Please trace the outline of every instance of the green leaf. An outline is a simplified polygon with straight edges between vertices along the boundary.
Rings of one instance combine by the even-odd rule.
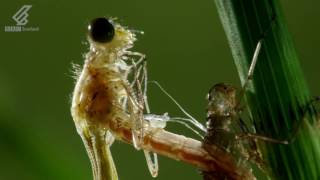
[[[246,92],[246,100],[248,109],[257,134],[282,140],[294,137],[294,141],[288,145],[265,143],[259,142],[260,146],[264,145],[262,150],[264,158],[269,164],[271,171],[270,175],[277,179],[320,179],[320,133],[319,128],[316,124],[316,112],[313,107],[311,101],[312,101],[300,66],[298,57],[284,19],[280,4],[277,0],[215,0],[216,5],[227,37],[242,84],[246,81],[249,66],[257,43],[264,35],[264,39],[261,50],[253,77]]]

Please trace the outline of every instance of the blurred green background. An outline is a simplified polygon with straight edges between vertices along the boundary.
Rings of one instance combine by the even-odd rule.
[[[215,8],[213,0],[203,0],[199,1],[183,0],[176,1],[166,0],[159,1],[149,0],[130,0],[54,1],[42,0],[18,1],[1,0],[0,17],[0,169],[0,180],[13,180],[17,179],[36,180],[43,180],[72,179],[83,180],[92,179],[90,164],[82,142],[76,132],[74,124],[69,112],[71,93],[75,82],[71,77],[71,62],[80,64],[84,61],[82,55],[87,52],[86,35],[87,24],[90,19],[101,16],[115,16],[120,19],[120,23],[131,28],[144,31],[145,35],[139,35],[134,50],[146,54],[148,58],[149,79],[158,81],[192,114],[203,123],[205,119],[205,95],[212,84],[219,82],[227,82],[239,86],[239,81],[227,42]],[[320,95],[319,71],[320,29],[320,1],[314,0],[297,1],[281,0],[289,28],[293,36],[295,43],[308,84],[313,95]],[[113,156],[116,163],[120,179],[152,179],[147,169],[143,153],[124,143],[116,142],[112,147]],[[160,157],[160,173],[158,179],[201,179],[198,170],[191,166],[165,157]],[[16,24],[11,18],[23,4],[29,4],[33,6],[29,12],[29,22],[26,26],[39,27],[41,31],[13,33],[4,32],[4,26]],[[150,85],[149,95],[151,110],[155,113],[169,112],[173,116],[182,116],[176,106],[157,88]],[[192,136],[190,132],[184,128],[170,123],[167,127],[172,131],[185,135]]]

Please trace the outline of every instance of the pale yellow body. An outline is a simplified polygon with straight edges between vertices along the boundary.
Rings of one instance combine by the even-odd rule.
[[[115,137],[117,132],[112,132],[111,126],[127,126],[134,127],[135,121],[142,119],[143,105],[140,105],[127,79],[128,74],[131,72],[133,65],[129,66],[123,59],[132,52],[126,50],[131,47],[135,38],[133,33],[119,25],[114,24],[115,34],[113,40],[107,43],[97,43],[88,38],[90,45],[90,50],[86,55],[85,63],[80,73],[78,71],[76,85],[73,94],[71,111],[77,130],[85,145],[91,162],[95,180],[118,179],[115,166],[110,151],[110,147]]]

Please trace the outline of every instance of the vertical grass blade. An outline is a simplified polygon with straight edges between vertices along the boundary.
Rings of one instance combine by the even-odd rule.
[[[249,65],[256,45],[264,34],[265,38],[255,71],[253,79],[246,93],[246,100],[248,109],[252,118],[252,122],[256,129],[256,133],[277,139],[289,139],[294,135],[295,141],[287,145],[264,143],[260,143],[263,152],[264,158],[268,163],[271,169],[270,175],[277,179],[320,179],[320,135],[319,126],[316,126],[316,112],[310,103],[312,98],[310,97],[308,88],[305,81],[293,43],[285,22],[278,0],[215,0],[218,12],[227,36],[229,43],[239,74],[242,84],[245,82]]]

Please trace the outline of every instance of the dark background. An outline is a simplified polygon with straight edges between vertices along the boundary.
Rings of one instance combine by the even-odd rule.
[[[51,1],[46,0],[20,1],[1,0],[0,5],[0,160],[0,179],[7,180],[23,179],[34,180],[81,179],[85,180],[92,179],[90,164],[81,140],[77,134],[69,110],[71,93],[75,82],[71,77],[71,62],[82,64],[83,60],[82,55],[87,52],[86,35],[87,24],[90,19],[101,16],[115,16],[120,19],[120,23],[131,28],[144,31],[146,35],[139,35],[134,50],[146,54],[148,58],[149,78],[160,82],[191,114],[204,123],[206,102],[204,97],[212,84],[219,82],[227,82],[239,86],[239,80],[224,33],[215,8],[213,0],[190,1],[150,0],[117,0],[65,1],[61,0]],[[319,9],[320,1],[313,0],[297,1],[281,0],[289,28],[292,34],[300,59],[301,65],[313,95],[320,95],[319,72],[320,62],[318,58],[320,50],[320,14]],[[116,142],[112,147],[112,151],[117,167],[120,179],[152,179],[147,169],[143,153],[126,144]],[[198,170],[189,165],[160,156],[160,173],[158,179],[201,179]],[[23,4],[29,4],[33,6],[29,12],[29,22],[26,26],[39,27],[41,31],[13,33],[4,32],[4,26],[16,24],[11,18]],[[182,116],[175,105],[155,87],[151,85],[149,92],[151,110],[155,113],[169,112],[172,116]],[[184,128],[169,123],[168,128],[175,132],[190,136],[190,132]]]

